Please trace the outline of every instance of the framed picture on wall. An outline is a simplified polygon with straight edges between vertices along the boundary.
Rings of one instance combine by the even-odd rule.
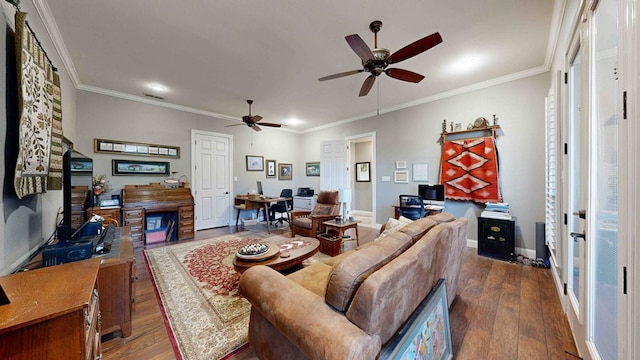
[[[275,178],[276,176],[276,160],[266,160],[266,177],[269,178]]]
[[[278,179],[281,180],[292,180],[292,164],[289,164],[281,163],[279,164],[278,165]]]
[[[142,161],[120,160],[114,159],[112,161],[112,175],[162,175],[170,175],[170,162]]]
[[[320,162],[309,162],[307,163],[306,164],[306,176],[320,176]]]
[[[429,181],[429,164],[427,163],[414,163],[413,166],[413,178],[412,178],[414,182]]]
[[[263,171],[264,169],[264,165],[263,156],[259,156],[247,155],[246,158],[246,170],[249,171]]]
[[[409,178],[408,171],[406,170],[398,170],[394,171],[394,182],[397,183],[408,183]]]
[[[448,360],[453,358],[449,316],[447,305],[446,288],[446,283],[444,279],[440,279],[389,344],[381,352],[379,359],[423,359]]]
[[[359,162],[355,164],[355,165],[356,182],[369,182],[371,181],[370,172],[370,162]]]

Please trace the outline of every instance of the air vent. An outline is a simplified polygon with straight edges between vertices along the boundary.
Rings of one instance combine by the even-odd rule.
[[[145,96],[155,99],[160,100],[164,100],[164,98],[160,96],[155,95],[146,93],[144,93]]]

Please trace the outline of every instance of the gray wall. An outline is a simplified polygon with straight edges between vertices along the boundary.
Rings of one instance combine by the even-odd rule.
[[[381,181],[381,177],[390,176],[392,180],[396,161],[405,160],[409,168],[416,162],[429,162],[429,179],[439,183],[441,150],[440,137],[442,121],[463,123],[463,128],[479,116],[491,119],[493,114],[497,114],[501,128],[497,142],[499,154],[500,179],[503,201],[510,203],[512,214],[517,217],[516,247],[535,249],[535,221],[544,221],[544,100],[549,84],[549,73],[542,74],[509,82],[381,115],[331,128],[303,134],[300,152],[319,157],[319,143],[324,140],[336,140],[355,135],[370,132],[376,132],[376,156],[377,192],[376,196],[377,212],[376,223],[381,224],[393,215],[392,205],[397,204],[399,193],[417,193],[417,183],[399,184]],[[468,239],[477,239],[477,217],[484,208],[471,202],[447,201],[446,211],[458,216],[463,216],[469,219]]]
[[[14,8],[3,0],[0,4],[0,38],[3,44],[0,54],[0,82],[4,86],[0,100],[0,139],[0,146],[2,153],[3,164],[0,168],[2,195],[2,206],[0,210],[0,275],[7,274],[28,258],[29,253],[34,251],[54,233],[57,219],[57,215],[62,206],[62,191],[51,191],[44,194],[27,196],[18,200],[13,187],[13,180],[16,158],[9,154],[17,151],[17,137],[12,130],[18,123],[15,71],[14,43]],[[27,20],[56,67],[61,80],[64,136],[71,140],[75,140],[75,125],[76,92],[72,82],[48,35],[32,3],[23,1],[21,10],[28,13]]]

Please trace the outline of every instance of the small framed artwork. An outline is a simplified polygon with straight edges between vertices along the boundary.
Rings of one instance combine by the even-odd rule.
[[[176,146],[163,145],[143,143],[141,142],[133,142],[103,139],[94,138],[94,153],[125,153],[129,155],[150,156],[161,157],[180,158],[180,147]]]
[[[170,175],[170,162],[145,161],[140,161],[120,160],[112,159],[112,175],[166,175]]]
[[[356,182],[369,182],[371,181],[370,170],[370,162],[360,162],[355,164]]]
[[[266,160],[266,177],[269,178],[275,178],[276,176],[276,160]]]
[[[246,170],[249,171],[263,171],[264,169],[264,160],[263,156],[259,156],[247,155],[246,158]]]
[[[292,180],[292,164],[289,164],[281,163],[279,164],[278,165],[278,179],[281,180]]]
[[[446,284],[444,279],[440,279],[388,345],[382,351],[379,359],[423,359],[448,360],[453,358],[447,297],[446,296]]]
[[[395,171],[394,172],[394,182],[397,183],[408,183],[408,177],[409,179],[408,171],[406,170],[397,170]]]
[[[320,162],[309,162],[307,163],[306,164],[306,176],[320,176]]]
[[[415,163],[411,166],[413,166],[413,176],[412,178],[414,182],[429,181],[429,164],[427,163]]]
[[[396,161],[396,169],[405,169],[407,168],[407,164],[406,161],[402,160],[404,161]]]

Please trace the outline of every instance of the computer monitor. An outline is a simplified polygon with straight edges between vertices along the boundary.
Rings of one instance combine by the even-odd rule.
[[[444,189],[444,185],[440,184],[422,184],[418,186],[418,194],[422,197],[425,204],[436,205],[444,205],[445,197]]]
[[[258,194],[262,196],[263,195],[263,190],[261,181],[257,181],[257,188]]]

